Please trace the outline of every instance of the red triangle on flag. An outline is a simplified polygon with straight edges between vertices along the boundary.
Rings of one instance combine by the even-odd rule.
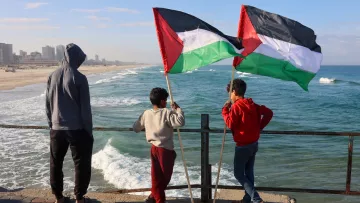
[[[183,49],[183,42],[179,37],[174,31],[160,14],[156,8],[153,8],[153,11],[155,20],[156,30],[158,38],[159,43],[160,51],[161,52],[163,61],[165,73],[168,73],[174,65],[181,54]]]

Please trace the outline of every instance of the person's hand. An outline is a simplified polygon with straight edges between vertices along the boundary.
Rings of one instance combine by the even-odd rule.
[[[176,110],[177,108],[181,108],[180,107],[175,101],[171,106],[172,108]]]
[[[230,108],[232,104],[231,101],[232,100],[229,100],[225,102],[224,107]]]

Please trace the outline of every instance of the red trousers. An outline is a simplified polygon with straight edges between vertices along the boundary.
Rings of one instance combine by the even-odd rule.
[[[176,153],[174,150],[170,150],[152,145],[151,150],[151,170],[152,184],[151,195],[156,201],[156,203],[164,203],[166,199],[165,196],[165,190],[171,179],[171,178],[173,171],[174,164],[176,157]]]

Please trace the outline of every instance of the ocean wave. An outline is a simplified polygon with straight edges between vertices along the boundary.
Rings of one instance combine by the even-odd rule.
[[[42,95],[38,96],[22,99],[3,102],[0,103],[1,109],[0,114],[0,118],[6,118],[1,122],[6,123],[18,123],[19,121],[28,122],[34,122],[38,123],[40,121],[45,121],[45,100],[44,98],[45,94],[40,94]]]
[[[243,72],[237,71],[236,73],[240,76],[238,77],[247,78],[259,78],[252,75],[254,74]]]
[[[347,83],[347,84],[360,86],[360,82],[350,81],[346,80],[342,80],[334,78],[330,78],[322,77],[319,79],[319,83],[324,84],[330,84],[343,83]]]
[[[46,90],[44,90],[44,92],[39,96],[41,97],[45,97],[46,93]]]
[[[105,78],[107,79],[102,79],[95,82],[95,84],[98,84],[111,82],[111,78]]]
[[[131,70],[126,70],[124,71],[117,73],[118,74],[109,78],[101,79],[95,82],[94,84],[110,83],[111,82],[121,79],[125,78],[126,75],[137,75],[138,73],[138,72]]]
[[[323,77],[319,79],[319,82],[325,84],[335,83],[336,81],[336,79],[334,78],[323,78]]]
[[[6,188],[13,189],[23,187],[25,183],[32,185],[37,185],[41,187],[49,187],[49,164],[48,160],[49,142],[48,136],[44,136],[41,132],[33,130],[19,130],[7,129],[3,129],[0,133],[1,162],[0,169],[2,172],[0,175],[0,185]],[[65,188],[67,185],[65,182]]]
[[[217,70],[212,69],[208,70],[211,72],[215,72]]]
[[[127,189],[151,187],[151,183],[150,168],[151,164],[150,159],[146,159],[134,157],[127,154],[121,154],[116,148],[111,145],[111,139],[109,139],[105,147],[92,156],[92,165],[94,168],[102,171],[105,180],[112,184],[117,188],[123,188]],[[186,185],[187,183],[184,173],[184,169],[181,161],[177,158],[174,168],[173,174],[170,185]],[[201,178],[200,174],[201,170],[200,166],[188,166],[188,171],[190,178],[192,184],[199,184]],[[234,185],[234,179],[232,171],[227,169],[223,168],[221,172],[220,184],[227,185]],[[188,197],[189,195],[187,190],[172,190],[170,191],[166,191],[166,196],[179,197]],[[200,197],[200,190],[196,189],[193,192],[194,197]],[[212,171],[217,171],[217,165],[212,165]],[[216,180],[216,174],[213,172],[212,178],[214,183]],[[148,195],[149,191],[144,193],[136,193],[139,195]]]
[[[95,97],[91,98],[91,104],[92,106],[101,107],[109,107],[122,106],[126,105],[127,106],[135,105],[141,103],[141,101],[137,99],[133,98],[126,98],[108,97]]]
[[[193,71],[188,71],[185,73],[189,74],[194,72]]]

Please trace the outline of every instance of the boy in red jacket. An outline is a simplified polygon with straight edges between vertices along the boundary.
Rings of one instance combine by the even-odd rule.
[[[235,143],[236,143],[234,161],[234,173],[235,177],[245,189],[245,195],[242,201],[244,203],[261,203],[263,202],[256,190],[254,186],[254,170],[255,156],[258,149],[258,141],[260,137],[260,132],[265,128],[272,118],[273,112],[265,106],[254,103],[251,98],[246,98],[244,97],[246,90],[246,83],[240,79],[235,79],[233,82],[233,88],[231,94],[232,105],[230,101],[226,102],[222,110],[222,115],[227,126],[231,129]],[[228,83],[227,92],[231,88]]]

